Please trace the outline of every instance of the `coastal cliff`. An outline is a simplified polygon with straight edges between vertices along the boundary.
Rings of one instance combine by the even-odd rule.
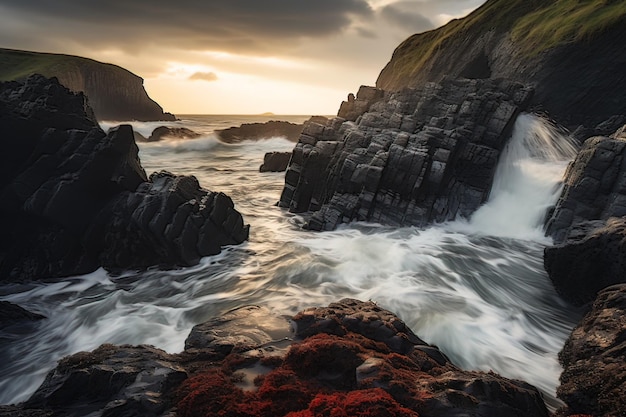
[[[160,105],[150,98],[144,88],[142,78],[121,67],[75,56],[4,49],[0,49],[0,81],[24,80],[29,76],[36,73],[49,77],[56,77],[62,85],[75,92],[83,92],[88,98],[90,106],[93,110],[98,120],[138,120],[142,121],[161,120],[176,120],[171,113],[165,113]]]
[[[504,78],[530,86],[536,91],[530,107],[571,128],[581,125],[592,128],[612,117],[626,113],[626,101],[613,93],[626,88],[626,78],[623,73],[626,57],[616,46],[626,42],[626,7],[624,2],[584,1],[575,0],[555,2],[546,0],[490,0],[465,18],[452,21],[440,28],[411,36],[396,48],[390,61],[379,75],[375,87],[396,92],[405,87],[419,88],[428,82],[439,82],[444,76],[479,79]],[[621,125],[616,121],[599,134],[609,134]]]

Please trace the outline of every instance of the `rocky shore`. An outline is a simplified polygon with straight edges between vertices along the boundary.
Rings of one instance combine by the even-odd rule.
[[[140,163],[132,129],[129,125],[118,126],[105,133],[100,129],[83,95],[72,93],[56,81],[33,75],[25,83],[9,82],[0,84],[0,128],[3,149],[0,166],[0,222],[3,232],[0,238],[0,280],[7,282],[48,279],[91,272],[100,267],[116,270],[154,266],[172,267],[196,264],[201,257],[219,253],[222,246],[241,243],[247,239],[248,228],[227,195],[202,189],[194,177],[161,172],[147,176]]]
[[[463,415],[508,417],[549,416],[538,390],[523,382],[504,378],[492,373],[464,371],[455,366],[439,349],[424,342],[395,315],[371,302],[345,299],[325,307],[305,310],[290,318],[273,316],[266,308],[255,306],[243,307],[195,327],[187,339],[184,352],[172,355],[150,346],[122,346],[104,345],[92,352],[82,352],[63,359],[28,401],[14,406],[0,406],[0,416],[150,416],[207,416],[288,417],[356,416],[387,417]]]
[[[560,199],[547,217],[546,230],[555,243],[545,249],[545,268],[557,291],[569,302],[586,307],[587,313],[571,334],[559,356],[563,369],[558,395],[565,405],[553,415],[560,417],[622,415],[626,409],[626,265],[624,241],[626,233],[626,126],[609,135],[625,120],[626,106],[619,92],[623,54],[615,53],[590,65],[565,42],[523,65],[521,45],[513,45],[512,29],[499,26],[471,37],[466,31],[449,31],[447,49],[439,41],[442,30],[412,38],[401,45],[379,79],[378,87],[362,87],[356,96],[350,95],[335,118],[313,118],[298,128],[298,138],[287,169],[280,205],[306,217],[309,230],[332,230],[342,223],[360,221],[419,226],[469,216],[488,198],[498,160],[518,113],[530,109],[545,109],[569,127],[583,125],[575,134],[582,139],[591,131],[605,136],[589,137],[568,169]],[[524,382],[507,379],[495,374],[460,370],[438,348],[421,340],[397,316],[371,302],[345,299],[327,306],[309,309],[284,319],[259,306],[243,307],[194,327],[180,354],[169,354],[151,346],[104,346],[63,359],[26,403],[0,407],[0,416],[194,416],[198,415],[319,417],[324,416],[549,416],[539,390]],[[140,163],[132,130],[124,125],[103,133],[83,95],[73,94],[57,83],[34,75],[24,83],[0,83],[0,129],[4,142],[0,180],[0,279],[12,282],[49,279],[88,272],[102,266],[110,270],[193,265],[203,256],[219,253],[224,245],[239,244],[248,238],[248,228],[227,195],[202,189],[196,178],[163,172],[147,176]],[[2,326],[27,326],[43,318],[14,305],[0,303]],[[589,40],[607,42],[590,53],[591,59],[607,55],[624,35],[623,26],[610,26]],[[502,2],[490,1],[466,20],[453,21],[447,30],[488,22]],[[532,16],[550,6],[549,2],[511,2]],[[411,59],[429,42],[438,47],[418,65]],[[229,141],[240,141],[243,133],[233,133]],[[408,64],[411,76],[403,79]]]

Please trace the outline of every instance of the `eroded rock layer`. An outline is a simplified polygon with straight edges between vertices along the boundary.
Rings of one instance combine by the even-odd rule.
[[[333,230],[339,223],[357,220],[396,225],[422,225],[471,215],[488,196],[499,155],[511,132],[513,123],[532,95],[532,91],[521,85],[501,80],[446,80],[439,84],[431,83],[420,89],[407,89],[391,94],[369,87],[362,87],[357,96],[343,103],[338,117],[323,122],[318,119],[308,121],[293,152],[279,205],[295,212],[314,212],[307,225],[313,230]]]

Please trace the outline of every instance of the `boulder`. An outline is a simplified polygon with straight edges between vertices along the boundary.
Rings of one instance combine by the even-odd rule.
[[[266,139],[274,137],[283,137],[291,141],[296,142],[303,128],[303,124],[296,124],[284,121],[269,121],[264,123],[247,123],[237,127],[232,127],[225,129],[215,131],[219,137],[220,140],[226,143],[237,143],[246,140],[253,140]]]
[[[358,107],[362,113],[353,121],[338,117],[327,121],[311,120],[306,122],[286,173],[285,184],[279,204],[293,212],[313,212],[306,227],[315,230],[332,230],[340,223],[354,221],[369,221],[392,225],[422,225],[469,216],[487,199],[500,152],[510,135],[514,121],[532,95],[532,91],[521,85],[501,80],[458,80],[446,79],[440,84],[431,83],[420,89],[406,89],[392,94],[369,88],[361,88],[355,100],[346,102],[339,114],[348,114]]]
[[[103,345],[92,352],[82,352],[62,359],[54,370],[49,373],[43,383],[29,400],[24,403],[24,409],[54,410],[55,415],[74,416],[98,415],[103,416],[161,416],[170,406],[167,395],[187,377],[185,370],[173,361],[171,356],[165,352],[150,346],[125,346]]]
[[[288,165],[291,158],[292,152],[270,152],[265,154],[263,163],[260,167],[260,172],[282,172],[286,170]]]
[[[193,264],[203,256],[219,253],[221,246],[240,243],[247,238],[248,229],[228,196],[202,189],[194,177],[178,177],[168,173],[153,174],[149,179],[141,166],[132,128],[127,124],[111,129],[106,134],[99,128],[83,95],[72,93],[56,81],[34,76],[22,84],[10,82],[0,84],[0,138],[4,150],[0,162],[0,220],[3,232],[0,238],[0,277],[6,281],[45,279],[91,272],[101,266],[113,269],[146,267],[153,265],[175,266]]]
[[[278,352],[274,349],[256,350],[229,355],[226,359],[193,375],[181,385],[177,410],[181,417],[222,413],[228,415],[320,417],[329,415],[344,416],[428,416],[451,415],[494,416],[549,416],[539,392],[528,384],[503,378],[491,373],[472,372],[459,370],[436,347],[425,344],[396,316],[371,302],[346,299],[325,308],[312,308],[297,314],[293,319],[295,329],[294,342],[287,350]]]
[[[202,135],[190,129],[183,127],[176,127],[160,126],[153,130],[153,131],[149,137],[144,141],[150,142],[154,142],[162,140],[166,138],[175,139],[192,139],[200,137]]]
[[[274,316],[267,308],[252,306],[236,309],[195,327],[186,342],[185,351],[175,355],[147,346],[123,346],[103,345],[91,353],[83,352],[62,359],[29,400],[22,404],[0,407],[0,416],[96,415],[101,416],[193,416],[216,415],[270,417],[370,416],[374,417],[441,416],[518,417],[527,416],[548,417],[548,412],[537,389],[523,382],[504,378],[492,373],[465,371],[455,367],[437,347],[426,344],[395,315],[372,302],[344,299],[327,307],[306,309],[291,318],[291,327],[287,318]]]
[[[626,282],[626,261],[623,240],[625,236],[626,216],[626,143],[625,126],[610,137],[593,137],[585,141],[581,150],[566,171],[563,190],[554,210],[546,225],[546,234],[553,238],[555,245],[544,250],[544,265],[558,292],[571,302],[579,305],[592,301],[599,290],[609,285]]]
[[[626,285],[621,284],[607,288],[600,292],[591,309],[573,331],[559,355],[559,359],[564,369],[560,378],[561,384],[557,391],[557,396],[565,402],[566,407],[558,412],[555,416],[586,415],[597,417],[610,417],[620,415],[626,410],[626,348]]]

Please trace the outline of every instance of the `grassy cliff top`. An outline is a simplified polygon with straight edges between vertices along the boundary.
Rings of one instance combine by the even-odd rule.
[[[454,20],[444,26],[434,30],[411,36],[396,49],[392,58],[393,78],[400,79],[420,72],[437,51],[446,47],[452,42],[475,39],[488,32],[502,33],[509,32],[513,41],[524,55],[531,57],[556,46],[586,39],[620,22],[626,21],[626,0],[489,0],[465,18]]]
[[[120,67],[111,64],[107,64],[86,58],[69,55],[24,51],[0,48],[0,81],[20,80],[26,78],[30,75],[36,73],[49,77],[56,76],[74,71],[79,71],[84,68],[95,66],[112,70],[123,71],[130,74],[130,72]]]

